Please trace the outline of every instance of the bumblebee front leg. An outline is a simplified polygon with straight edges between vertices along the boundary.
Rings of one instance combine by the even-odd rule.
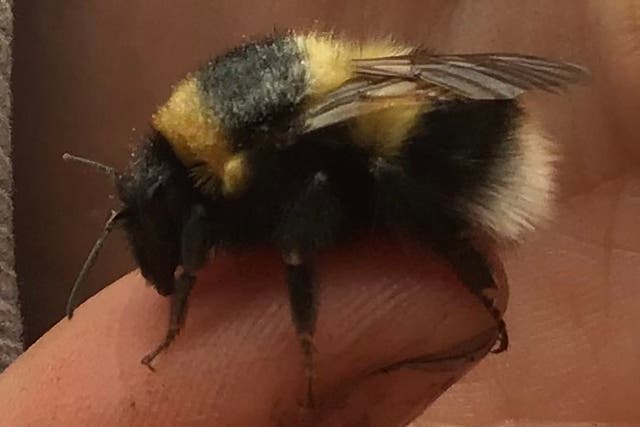
[[[174,293],[170,295],[171,301],[170,316],[168,329],[164,339],[155,349],[142,358],[141,363],[147,366],[150,370],[155,371],[152,362],[162,351],[166,350],[178,335],[186,317],[187,305],[188,298],[195,281],[195,276],[186,272],[182,272],[176,281]]]
[[[179,268],[178,276],[175,282],[174,291],[171,295],[171,303],[168,329],[164,340],[151,352],[142,358],[141,363],[154,370],[151,363],[159,354],[170,346],[179,333],[184,323],[186,316],[189,296],[196,280],[196,273],[205,264],[210,249],[209,228],[205,211],[202,206],[197,205],[192,208],[183,228],[181,242],[181,260],[182,264]]]
[[[313,255],[318,249],[331,243],[335,240],[341,222],[342,214],[340,203],[333,193],[327,176],[320,171],[310,181],[290,205],[277,231],[277,237],[282,250],[287,272],[287,280],[292,318],[303,354],[307,386],[305,407],[314,407],[313,387],[314,367],[314,348],[313,343],[317,314],[317,298],[316,285],[313,270]]]

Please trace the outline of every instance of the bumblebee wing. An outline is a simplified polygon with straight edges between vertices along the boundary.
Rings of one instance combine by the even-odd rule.
[[[512,99],[529,90],[540,90],[553,91],[582,79],[587,73],[585,69],[573,64],[524,55],[506,54],[432,55],[419,51],[414,54],[394,57],[354,60],[357,77],[326,96],[308,110],[303,121],[303,132],[308,132],[380,110],[404,104],[426,103],[458,98],[478,100]]]
[[[431,55],[419,51],[411,55],[374,59],[355,60],[356,73],[365,76],[378,76],[416,80],[442,87],[461,97],[475,100],[512,99],[526,91],[534,89],[552,91],[567,85],[578,82],[586,73],[586,69],[570,63],[549,60],[532,56],[512,54]]]
[[[396,106],[422,104],[440,94],[444,95],[443,91],[433,88],[429,90],[420,87],[419,82],[395,77],[366,77],[354,79],[335,91],[330,93],[319,102],[307,110],[303,120],[302,134],[308,132],[330,126],[353,118]]]

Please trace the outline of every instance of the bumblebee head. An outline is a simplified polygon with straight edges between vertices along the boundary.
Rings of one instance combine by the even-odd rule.
[[[152,284],[160,294],[167,295],[173,292],[175,271],[181,260],[181,239],[183,224],[191,208],[198,199],[198,193],[194,189],[187,171],[177,158],[166,140],[159,133],[154,133],[139,147],[127,169],[119,173],[110,167],[88,160],[69,155],[63,156],[68,160],[74,160],[89,164],[109,174],[113,177],[122,206],[119,211],[113,213],[105,226],[103,233],[96,242],[76,281],[67,306],[67,313],[70,318],[73,314],[75,294],[95,260],[98,252],[107,236],[116,225],[122,226],[126,232],[135,259],[144,278]]]
[[[144,277],[155,286],[160,294],[165,295],[173,292],[174,272],[180,261],[181,236],[183,223],[195,199],[192,185],[186,170],[175,156],[169,145],[160,134],[155,133],[139,149],[129,167],[122,173],[116,174],[116,185],[122,205],[122,224],[125,230],[135,258]]]

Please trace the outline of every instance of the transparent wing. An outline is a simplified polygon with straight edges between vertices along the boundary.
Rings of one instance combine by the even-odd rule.
[[[354,60],[357,77],[327,95],[319,102],[309,108],[302,119],[302,133],[308,132],[342,122],[356,117],[399,105],[422,104],[458,98],[481,100],[512,99],[529,90],[556,91],[561,88],[579,81],[588,74],[584,68],[573,64],[524,55],[506,54],[432,55],[419,51],[410,55],[382,58]]]
[[[574,64],[524,55],[506,54],[433,55],[418,52],[412,55],[384,58],[355,60],[356,71],[359,75],[391,77],[418,80],[444,88],[462,97],[477,100],[500,99],[512,99],[526,91],[535,89],[551,91],[579,81],[585,76],[587,70]]]

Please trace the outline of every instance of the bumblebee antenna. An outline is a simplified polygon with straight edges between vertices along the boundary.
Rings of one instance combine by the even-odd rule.
[[[83,265],[81,270],[77,277],[68,299],[66,310],[68,319],[72,318],[76,305],[75,301],[77,292],[85,281],[87,274],[95,263],[98,254],[108,236],[111,232],[118,221],[122,219],[124,211],[112,211],[110,216],[105,225],[102,233],[95,243]]]
[[[72,161],[80,163],[91,166],[100,171],[113,177],[116,173],[115,168],[106,165],[96,161],[81,157],[73,155],[69,153],[64,153],[62,157],[64,161]]]

